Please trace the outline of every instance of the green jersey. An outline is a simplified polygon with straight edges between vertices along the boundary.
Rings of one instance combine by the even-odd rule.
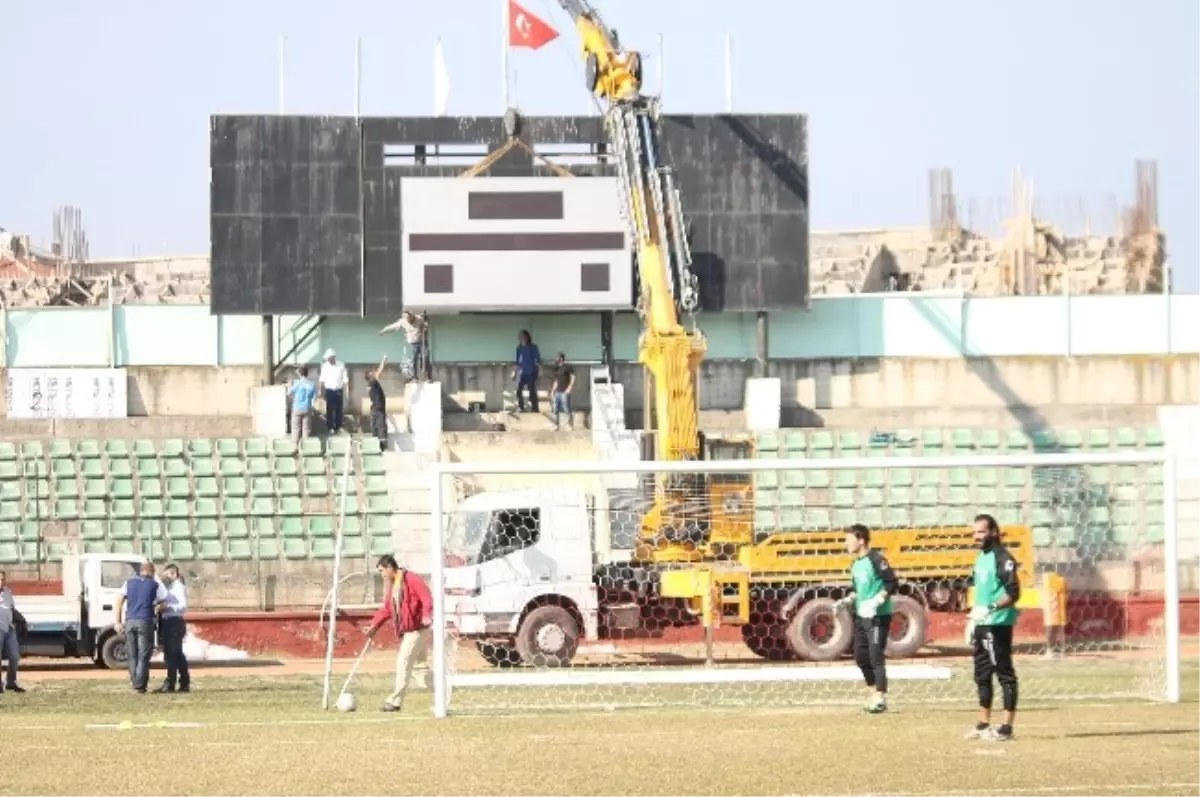
[[[886,596],[886,600],[876,609],[875,616],[892,615],[893,609],[890,598],[897,590],[898,584],[897,577],[885,558],[878,551],[872,550],[864,555],[858,557],[851,566],[850,571],[855,599],[856,614],[861,618],[864,604],[882,593]]]
[[[1015,604],[1020,595],[1020,589],[1017,563],[1005,547],[994,543],[990,548],[980,551],[973,570],[974,607],[990,607],[1007,595],[1012,597],[1014,606],[992,611],[981,625],[991,625],[1008,626],[1014,625],[1018,614]]]

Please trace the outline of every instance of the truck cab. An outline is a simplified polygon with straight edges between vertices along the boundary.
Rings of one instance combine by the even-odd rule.
[[[484,656],[495,665],[521,662],[544,666],[561,666],[569,662],[581,636],[594,640],[597,634],[598,600],[594,577],[595,526],[590,498],[580,489],[536,489],[490,492],[470,496],[460,504],[446,535],[446,621],[463,636],[476,639]]]
[[[90,658],[103,667],[118,668],[126,665],[124,638],[114,632],[115,605],[123,584],[136,574],[144,560],[139,554],[67,554],[62,565],[62,593],[58,595],[14,595],[16,606],[25,618],[28,626],[27,633],[22,642],[22,654],[26,656],[62,658]]]

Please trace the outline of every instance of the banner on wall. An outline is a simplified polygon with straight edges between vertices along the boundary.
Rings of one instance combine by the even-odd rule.
[[[128,417],[126,373],[124,369],[90,368],[52,368],[48,369],[7,369],[5,376],[5,404],[7,417],[17,419],[104,419]]]

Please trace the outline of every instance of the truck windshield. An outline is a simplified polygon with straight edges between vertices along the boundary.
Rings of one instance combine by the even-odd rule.
[[[490,512],[468,511],[460,514],[460,521],[453,530],[447,543],[447,553],[464,559],[466,564],[477,564],[479,553],[485,540],[492,515]]]

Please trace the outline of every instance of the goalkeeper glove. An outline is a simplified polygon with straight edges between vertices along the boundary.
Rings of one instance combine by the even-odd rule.
[[[869,599],[861,603],[858,608],[858,615],[862,618],[874,618],[880,608],[887,599],[886,593],[881,592]]]
[[[854,607],[855,599],[855,595],[852,593],[844,596],[835,602],[835,611],[850,610]]]
[[[988,618],[992,611],[990,607],[977,605],[971,609],[970,616],[971,621],[976,624],[981,623]]]

